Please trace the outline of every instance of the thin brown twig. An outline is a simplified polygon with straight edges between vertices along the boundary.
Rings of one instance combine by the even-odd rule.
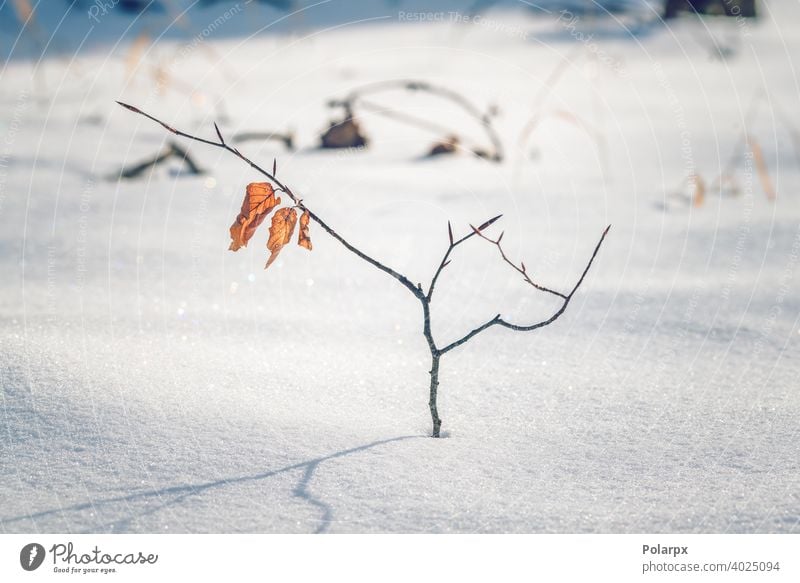
[[[524,280],[533,287],[540,291],[555,295],[563,299],[567,299],[567,296],[559,292],[538,284],[533,281],[527,272],[527,269],[523,261],[519,267],[509,259],[502,248],[501,242],[503,235],[503,233],[499,236],[497,240],[492,240],[484,235],[481,228],[472,227],[475,234],[476,234],[483,239],[495,245],[498,249],[501,256],[505,263],[506,263],[523,276]]]
[[[531,331],[549,325],[561,316],[568,306],[572,298],[584,280],[595,259],[604,240],[611,227],[609,224],[603,232],[586,266],[579,279],[570,292],[564,297],[562,305],[555,313],[545,320],[529,325],[519,325],[511,323],[503,319],[499,314],[480,326],[474,329],[461,338],[442,348],[439,352],[443,354],[463,344],[481,332],[495,325],[499,325],[517,331]]]

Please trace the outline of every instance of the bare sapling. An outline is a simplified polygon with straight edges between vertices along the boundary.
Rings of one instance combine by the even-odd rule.
[[[282,247],[290,242],[297,219],[297,211],[301,211],[298,244],[311,251],[309,225],[312,221],[346,249],[368,264],[392,277],[420,302],[422,317],[422,332],[431,356],[429,403],[433,437],[441,437],[442,420],[437,407],[440,365],[443,356],[469,341],[485,330],[496,326],[522,332],[536,330],[553,323],[563,314],[588,273],[610,228],[605,228],[576,283],[568,292],[560,292],[536,283],[523,262],[518,265],[509,259],[501,244],[503,233],[495,239],[488,238],[484,232],[503,216],[496,216],[470,229],[464,236],[456,237],[448,221],[448,244],[436,270],[425,288],[421,283],[414,284],[410,278],[369,255],[347,240],[308,207],[307,203],[276,177],[277,165],[275,160],[271,171],[266,170],[245,156],[235,147],[228,144],[215,123],[217,140],[209,140],[180,131],[133,106],[121,103],[126,109],[151,119],[173,134],[228,151],[266,178],[268,182],[252,183],[248,186],[241,212],[230,229],[232,240],[230,249],[235,251],[246,245],[257,228],[274,209],[267,247],[271,253],[266,268],[272,263]],[[431,313],[436,285],[456,250],[473,237],[479,240],[483,239],[497,248],[501,259],[522,276],[523,280],[537,291],[558,297],[560,301],[558,308],[547,318],[531,323],[513,323],[498,314],[456,340],[444,345],[437,342],[432,331]],[[285,194],[294,206],[279,208],[282,200],[275,196],[276,192]]]

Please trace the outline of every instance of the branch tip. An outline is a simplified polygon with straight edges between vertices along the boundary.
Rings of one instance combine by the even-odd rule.
[[[454,242],[454,238],[451,223],[448,219],[448,233],[450,245],[452,246]]]
[[[221,144],[225,144],[225,141],[216,122],[213,123],[214,127]]]
[[[488,220],[482,224],[476,229],[473,227],[478,233],[483,230],[487,228],[502,217],[504,215],[500,214]]]
[[[126,103],[120,101],[116,101],[119,105],[127,109],[136,113],[140,113],[141,115],[142,111],[141,110],[133,106]]]

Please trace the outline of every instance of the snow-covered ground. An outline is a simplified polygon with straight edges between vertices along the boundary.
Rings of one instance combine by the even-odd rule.
[[[442,2],[444,18],[420,23],[399,17],[407,3],[371,3],[364,23],[351,2],[337,20],[297,15],[274,32],[243,7],[204,34],[231,3],[194,12],[187,32],[155,41],[161,30],[132,29],[118,42],[33,60],[13,57],[2,68],[0,172],[0,531],[9,532],[800,532],[800,297],[800,165],[796,151],[800,94],[793,56],[800,54],[800,4],[772,0],[758,22],[686,18],[666,26],[647,16],[579,16],[579,21],[506,3],[475,18],[456,20]],[[266,272],[266,224],[239,253],[228,252],[228,228],[255,173],[225,152],[183,141],[206,175],[181,175],[176,164],[130,182],[108,179],[121,167],[153,155],[172,138],[158,126],[115,105],[115,99],[134,104],[183,129],[214,138],[213,121],[226,133],[294,130],[299,149],[291,153],[275,142],[241,144],[242,150],[268,168],[277,156],[278,175],[345,237],[416,282],[428,282],[446,247],[448,219],[458,234],[500,212],[506,250],[543,283],[567,291],[579,275],[604,226],[614,225],[594,266],[563,318],[531,334],[493,328],[443,357],[439,391],[445,439],[431,440],[427,404],[429,359],[418,302],[399,283],[364,263],[312,224],[313,253],[293,246]],[[508,154],[502,165],[463,156],[421,159],[436,136],[369,114],[361,119],[372,141],[366,151],[317,151],[315,138],[333,114],[325,103],[364,83],[400,78],[421,79],[460,91],[482,109],[498,105],[497,125]],[[442,346],[498,313],[519,323],[540,320],[558,304],[523,284],[485,241],[471,240],[458,250],[439,283],[433,307],[434,334]],[[756,94],[758,107],[746,130],[757,140],[778,194],[773,203],[763,193],[755,159],[740,151],[734,165],[742,193],[722,196],[710,189],[700,207],[675,194],[693,171],[710,183],[728,162]],[[482,133],[444,101],[396,92],[374,98],[382,104],[457,127],[480,141]],[[549,113],[522,148],[519,135],[537,107]],[[122,15],[106,15],[112,38],[124,31]],[[568,63],[549,91],[543,90],[566,58]],[[596,140],[568,120],[583,118]],[[159,89],[152,69],[160,65],[165,82]],[[257,34],[226,35],[226,25]]]

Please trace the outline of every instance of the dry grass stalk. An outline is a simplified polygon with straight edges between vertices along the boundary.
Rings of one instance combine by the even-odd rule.
[[[768,170],[761,146],[754,138],[748,136],[747,142],[754,161],[757,173],[763,190],[769,200],[775,200],[776,196],[776,191]]]

